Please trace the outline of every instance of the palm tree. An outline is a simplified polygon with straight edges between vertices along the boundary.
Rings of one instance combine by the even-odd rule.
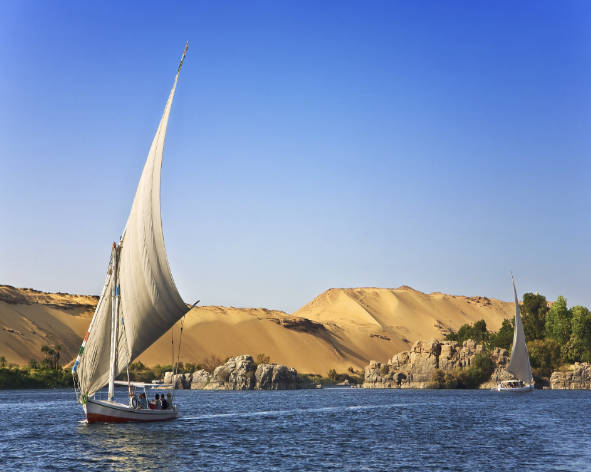
[[[55,352],[52,348],[44,344],[41,348],[41,352],[43,352],[45,356],[44,363],[46,367],[52,368],[53,366],[53,359]]]
[[[5,368],[7,363],[5,356],[0,356],[0,368]]]
[[[54,366],[55,370],[58,370],[59,364],[59,360],[61,356],[60,351],[61,353],[62,347],[62,346],[63,345],[59,344],[55,346],[54,351]]]

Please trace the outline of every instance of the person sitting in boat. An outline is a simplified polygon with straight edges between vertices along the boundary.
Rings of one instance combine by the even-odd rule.
[[[164,398],[164,394],[162,394],[161,397],[161,408],[164,410],[168,408],[168,403],[165,397]]]
[[[172,397],[171,393],[167,393],[167,401],[169,408],[173,408],[173,404]]]
[[[161,403],[160,396],[161,395],[157,394],[155,396],[155,409],[159,409],[158,410],[162,409],[162,405]]]
[[[159,400],[159,396],[157,393],[154,400],[149,402],[148,404],[150,409],[159,409],[158,406]]]
[[[145,393],[141,393],[139,396],[139,408],[146,409],[148,408],[147,401]]]

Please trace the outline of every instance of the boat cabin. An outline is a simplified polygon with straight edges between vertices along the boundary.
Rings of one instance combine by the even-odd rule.
[[[149,401],[146,388],[150,388],[152,390],[173,390],[175,385],[160,383],[156,384],[152,383],[137,382],[115,381],[115,385],[125,386],[128,387],[129,403],[129,407],[133,409],[149,409],[154,410],[159,409],[155,401]],[[175,405],[171,402],[167,407],[167,409],[176,409]],[[144,391],[138,394],[137,389],[141,389]],[[164,393],[160,394],[164,397]]]
[[[501,386],[504,388],[523,388],[525,385],[523,381],[521,380],[507,380],[501,382]]]

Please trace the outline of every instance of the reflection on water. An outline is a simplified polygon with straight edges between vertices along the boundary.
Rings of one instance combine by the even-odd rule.
[[[97,456],[118,470],[126,471],[149,470],[160,467],[155,467],[153,452],[157,451],[160,459],[179,454],[178,445],[183,443],[183,430],[166,428],[164,432],[154,424],[84,424],[77,424],[77,431],[83,441],[91,447],[82,452],[82,459],[92,462]]]
[[[591,440],[589,435],[591,392],[565,392],[537,391],[529,395],[510,396],[482,391],[371,391],[348,389],[275,392],[217,392],[181,391],[176,394],[183,416],[175,421],[139,424],[84,424],[82,410],[69,390],[41,391],[0,391],[0,402],[4,407],[0,437],[1,470],[169,470],[174,471],[219,470],[243,471],[324,470],[589,470],[591,462]]]

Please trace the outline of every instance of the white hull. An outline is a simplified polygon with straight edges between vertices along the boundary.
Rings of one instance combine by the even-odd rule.
[[[534,390],[534,384],[532,383],[533,384],[528,384],[521,387],[509,387],[499,384],[495,387],[491,390],[502,392],[508,392],[521,393],[530,392]]]
[[[82,406],[86,415],[86,423],[97,423],[145,422],[164,421],[174,419],[178,417],[178,409],[174,408],[163,410],[139,409],[135,409],[124,404],[112,401],[88,399],[86,404]]]

